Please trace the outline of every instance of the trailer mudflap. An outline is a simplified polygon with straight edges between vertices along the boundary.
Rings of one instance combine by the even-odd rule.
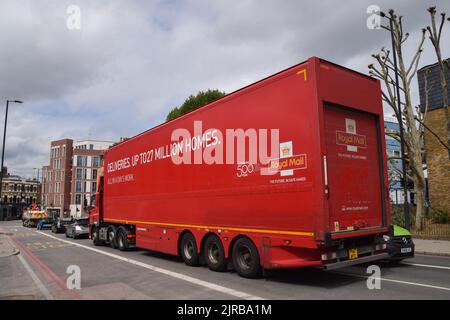
[[[332,263],[322,265],[322,268],[326,270],[331,270],[349,266],[365,263],[373,261],[385,259],[389,257],[389,253],[378,253],[380,254],[376,254],[359,258],[351,260],[340,261]]]

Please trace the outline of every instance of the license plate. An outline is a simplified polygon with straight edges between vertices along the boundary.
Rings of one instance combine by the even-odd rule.
[[[354,249],[349,249],[348,251],[348,255],[350,260],[357,259],[358,257],[358,251],[355,247]]]
[[[406,248],[401,248],[401,253],[410,253],[412,250],[412,248],[410,247]]]

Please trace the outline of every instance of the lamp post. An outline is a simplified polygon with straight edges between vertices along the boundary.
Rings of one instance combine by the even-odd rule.
[[[408,200],[407,175],[405,156],[405,147],[403,125],[402,116],[402,112],[400,96],[399,77],[398,73],[397,58],[395,43],[393,28],[393,22],[391,17],[389,17],[384,13],[380,11],[380,16],[389,19],[390,26],[390,30],[392,45],[393,61],[394,65],[395,77],[395,82],[398,109],[397,118],[399,125],[400,135],[401,153],[402,171],[403,179],[404,201],[404,210],[405,228],[410,230],[410,218]]]
[[[3,201],[2,196],[2,190],[3,184],[2,186],[3,178],[3,173],[4,161],[5,147],[6,135],[7,121],[9,104],[10,102],[13,103],[17,103],[22,104],[23,102],[19,100],[8,100],[7,99],[6,104],[5,120],[4,127],[3,141],[2,152],[1,164],[0,171],[1,169],[0,178],[0,203],[4,202]]]

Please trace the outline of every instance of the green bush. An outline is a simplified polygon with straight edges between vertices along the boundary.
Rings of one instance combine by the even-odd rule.
[[[392,224],[397,225],[401,227],[405,227],[404,210],[402,205],[391,205],[391,216]]]
[[[448,212],[443,211],[435,209],[432,215],[432,223],[437,224],[446,224],[450,223],[450,216]]]

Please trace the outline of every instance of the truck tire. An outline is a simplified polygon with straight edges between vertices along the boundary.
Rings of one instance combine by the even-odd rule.
[[[234,268],[239,275],[246,278],[257,278],[261,276],[261,270],[260,259],[258,251],[256,247],[252,241],[246,237],[242,237],[237,240],[233,246],[232,255],[233,264]]]
[[[117,243],[117,230],[114,226],[110,226],[108,230],[107,237],[111,247],[114,249],[116,249],[118,248]]]
[[[210,235],[206,240],[204,246],[204,257],[206,262],[208,266],[211,270],[220,272],[221,271],[225,271],[227,267],[227,262],[225,256],[225,252],[222,244],[220,239],[215,235]]]
[[[195,238],[190,232],[186,232],[183,236],[180,242],[180,244],[179,251],[182,258],[186,265],[191,266],[198,266],[199,264],[199,258],[197,246]]]
[[[129,245],[127,237],[127,231],[121,228],[120,227],[117,231],[116,236],[117,245],[120,251],[126,251],[129,249]]]
[[[99,233],[96,227],[93,227],[91,233],[91,235],[94,246],[99,246],[103,244],[103,240],[102,242],[99,238]]]

